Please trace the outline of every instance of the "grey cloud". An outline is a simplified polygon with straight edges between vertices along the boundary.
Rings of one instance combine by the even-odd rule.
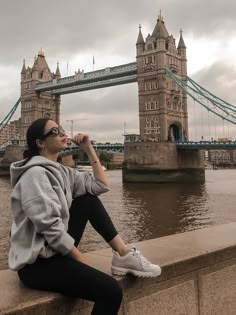
[[[210,66],[201,70],[193,75],[192,78],[194,80],[203,87],[210,92],[221,99],[230,103],[236,107],[236,96],[234,92],[236,88],[236,68],[230,66],[222,61],[217,61]],[[199,136],[204,135],[209,138],[209,134],[214,138],[218,138],[214,135],[217,134],[220,138],[224,133],[224,136],[231,136],[234,140],[236,137],[236,127],[234,124],[224,121],[220,118],[209,114],[207,110],[203,108],[196,101],[195,103],[189,98],[188,102],[189,124],[191,131],[192,136],[196,133]],[[210,106],[210,103],[205,102],[206,106]]]
[[[236,88],[236,67],[228,64],[221,60],[214,63],[210,66],[201,70],[193,75],[193,79],[210,92],[220,98],[236,106],[236,95],[234,92]]]
[[[138,92],[137,83],[132,84],[114,87],[106,88],[107,89],[94,90],[85,92],[62,96],[62,100],[63,106],[75,113],[81,114],[86,113],[112,113],[117,112],[128,113],[132,110],[136,110],[138,115]]]
[[[154,28],[159,9],[162,9],[168,31],[176,34],[181,26],[187,33],[193,33],[196,37],[228,36],[235,31],[236,22],[234,16],[236,9],[236,3],[232,0],[227,0],[223,2],[219,0],[199,1],[182,0],[175,6],[171,0],[161,3],[159,8],[155,0],[148,1],[111,1],[105,0],[95,1],[71,0],[66,2],[61,0],[40,1],[32,0],[5,1],[1,0],[0,38],[1,42],[0,62],[11,62],[15,64],[24,57],[30,60],[40,47],[44,47],[50,56],[60,59],[79,53],[85,53],[104,50],[108,49],[112,54],[114,50],[130,57],[135,54],[135,43],[138,32],[138,23],[143,24],[151,33]]]
[[[161,9],[168,31],[178,40],[178,32],[181,27],[184,31],[184,36],[200,37],[219,41],[222,45],[235,33],[236,25],[235,15],[236,9],[236,2],[232,0],[227,0],[223,2],[219,0],[197,1],[182,0],[177,2],[170,0],[161,1],[159,5],[155,0],[146,1],[126,0],[117,1],[102,0],[98,1],[72,0],[65,1],[59,0],[16,0],[0,0],[0,32],[1,44],[0,55],[0,65],[3,64],[10,69],[7,76],[7,69],[4,70],[4,85],[0,84],[0,89],[9,92],[6,94],[1,91],[0,100],[0,115],[4,114],[8,105],[9,111],[18,98],[20,91],[20,72],[23,58],[26,58],[27,65],[32,66],[34,56],[41,47],[45,50],[48,63],[51,71],[55,71],[57,61],[59,61],[64,75],[66,62],[78,55],[98,55],[106,61],[106,56],[113,56],[115,64],[117,56],[126,62],[135,61],[135,45],[138,33],[138,24],[142,23],[144,37],[154,29],[159,9]],[[124,120],[128,121],[129,130],[136,130],[138,123],[138,101],[137,84],[120,87],[81,93],[62,97],[62,117],[64,121],[78,115],[98,116],[94,118],[90,130],[96,130],[100,138],[106,132],[114,138]],[[232,103],[236,104],[234,79],[236,71],[220,61],[194,75],[192,78],[211,91]],[[106,122],[101,118],[100,113],[106,118]],[[77,66],[83,68],[83,64]]]

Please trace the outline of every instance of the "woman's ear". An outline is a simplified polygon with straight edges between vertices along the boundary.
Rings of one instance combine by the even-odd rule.
[[[37,145],[40,150],[42,150],[44,146],[43,141],[39,139],[37,139],[36,142]]]

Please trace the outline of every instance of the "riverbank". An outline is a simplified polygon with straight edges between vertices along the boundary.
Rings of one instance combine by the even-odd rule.
[[[235,315],[236,305],[236,243],[235,239],[236,229],[236,223],[231,223],[189,232],[136,243],[137,247],[152,262],[161,266],[163,274],[156,278],[139,278],[130,276],[116,277],[123,289],[124,296],[119,315],[132,315],[136,314],[155,315],[200,315],[204,314]],[[0,271],[0,315],[10,314],[19,315],[37,315],[46,314],[55,315],[60,314],[83,315],[91,313],[92,303],[81,299],[67,298],[59,294],[28,289],[21,284],[16,274],[10,270]],[[112,253],[111,248],[85,254],[87,258],[94,267],[110,275],[110,270]]]

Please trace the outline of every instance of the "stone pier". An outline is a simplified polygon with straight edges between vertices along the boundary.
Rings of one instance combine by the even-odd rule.
[[[177,149],[175,142],[150,142],[146,141],[144,142],[131,142],[125,143],[124,151],[123,176],[123,182],[147,182],[168,183],[166,182],[184,183],[205,182],[204,157],[204,151],[198,150],[192,150],[190,151]]]
[[[1,161],[0,162],[0,176],[4,175],[8,175],[9,177],[9,172],[10,164],[12,163],[23,159],[23,153],[25,149],[25,147],[23,146],[8,146],[6,149],[5,154]],[[71,167],[75,167],[75,162],[72,155],[68,155],[70,156],[61,157],[59,158],[59,162],[63,165]]]

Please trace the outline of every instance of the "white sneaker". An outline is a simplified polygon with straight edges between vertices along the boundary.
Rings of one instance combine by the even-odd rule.
[[[113,253],[111,270],[113,274],[120,275],[132,274],[132,275],[140,277],[156,277],[160,275],[161,273],[161,268],[157,265],[155,265],[150,262],[134,247],[132,247],[130,251],[124,256],[120,256],[118,252]]]

